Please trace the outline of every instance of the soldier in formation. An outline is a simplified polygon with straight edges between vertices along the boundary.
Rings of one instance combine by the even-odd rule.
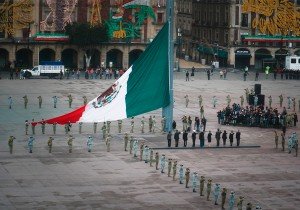
[[[124,151],[127,151],[127,147],[129,138],[128,134],[126,131],[124,138]]]
[[[225,188],[223,188],[221,194],[221,199],[222,197],[221,204],[222,210],[226,209],[225,208],[224,206],[226,201],[227,189]]]
[[[71,94],[70,94],[66,97],[68,97],[69,108],[73,107],[72,106],[73,98]]]
[[[172,169],[173,169],[173,181],[175,181],[175,179],[177,171],[177,161],[174,161]]]
[[[152,132],[155,133],[156,125],[156,120],[154,115],[152,119],[153,124],[152,128]]]
[[[162,173],[164,173],[165,162],[166,160],[165,161],[165,156],[163,153],[162,156],[160,160],[161,172]]]
[[[153,159],[154,153],[153,149],[150,149],[150,167],[154,166],[152,165],[153,163]]]
[[[24,97],[23,95],[24,103],[24,108],[27,109],[28,99],[27,95],[25,95]]]
[[[42,119],[41,126],[42,130],[42,134],[45,134],[45,127],[46,121],[45,123],[44,119]]]
[[[122,120],[118,120],[118,133],[121,133],[122,131]]]
[[[10,136],[8,140],[8,143],[10,154],[14,153],[13,152],[13,143],[14,139],[17,139],[13,136]]]
[[[136,139],[133,143],[133,145],[134,157],[137,158],[138,145],[138,141]]]
[[[83,105],[85,106],[87,103],[87,97],[85,96],[81,97],[83,98]]]
[[[134,129],[134,117],[132,117],[131,120],[131,129],[130,133],[133,133]]]
[[[186,186],[184,187],[188,188],[189,186],[188,185],[190,177],[190,169],[188,168],[186,168],[185,175],[186,182]]]
[[[200,118],[203,118],[204,116],[204,107],[202,105],[200,108]]]
[[[144,153],[143,151],[144,156],[143,156],[145,163],[148,163],[149,159],[149,151],[150,153],[149,148],[147,145],[144,147]]]
[[[79,123],[79,134],[83,133],[82,132],[82,124],[84,123],[80,122]]]
[[[95,135],[97,131],[97,122],[94,122],[93,125],[93,129]]]
[[[232,190],[229,196],[229,210],[233,210],[235,201],[235,192],[233,191]]]
[[[194,171],[192,178],[192,182],[193,192],[196,192],[197,185],[198,179],[198,174],[195,172]]]
[[[172,176],[171,175],[172,163],[172,159],[169,158],[168,161],[168,177]]]
[[[153,119],[151,115],[149,118],[149,132],[152,132],[153,126]]]
[[[35,140],[33,136],[30,136],[28,140],[28,143],[29,153],[32,153],[33,151],[33,141]]]
[[[143,115],[141,122],[141,133],[144,133],[145,121],[145,119]]]
[[[161,132],[165,132],[166,128],[165,130],[166,122],[166,118],[163,116],[161,120]]]
[[[183,184],[184,172],[183,166],[181,163],[179,170],[179,183],[182,184]]]
[[[57,105],[58,97],[56,96],[51,97],[53,98],[54,108],[57,108]]]
[[[239,196],[239,198],[237,204],[238,210],[242,210],[243,209],[243,205],[244,197],[243,196]]]
[[[215,185],[214,192],[214,199],[215,203],[213,204],[218,205],[218,199],[220,194],[221,188],[220,189],[220,184],[216,183]]]
[[[52,147],[54,138],[50,136],[47,143],[49,151],[50,154],[52,151]]]
[[[280,95],[279,96],[280,107],[282,107],[283,101],[283,95],[282,94]]]
[[[133,136],[131,136],[129,141],[130,147],[130,151],[129,151],[131,155],[132,153],[134,141]]]
[[[32,135],[35,135],[35,126],[37,126],[33,124],[34,120],[33,118],[32,120],[31,126],[32,130]]]
[[[106,122],[103,122],[103,125],[101,129],[102,131],[104,141],[106,138],[107,130],[106,126]]]
[[[143,141],[140,145],[140,161],[144,160],[143,159],[144,146],[144,142]]]
[[[29,135],[28,134],[29,123],[28,120],[25,120],[25,135]]]
[[[92,136],[89,136],[87,142],[88,152],[91,152],[93,145],[93,140]]]
[[[155,158],[156,170],[160,170],[158,169],[159,159],[159,153],[157,152],[156,151]]]
[[[204,196],[203,192],[204,190],[205,178],[206,177],[202,176],[200,178],[200,196]]]
[[[56,132],[56,127],[57,123],[55,121],[52,125],[53,129],[53,133],[55,136]]]
[[[106,138],[105,142],[106,140],[107,152],[110,152],[111,136],[109,133],[106,137]]]
[[[207,184],[207,201],[211,200],[209,199],[211,191],[212,184],[212,180],[210,179],[208,179]]]
[[[71,135],[69,135],[67,143],[69,148],[69,153],[72,153],[72,149],[74,137]]]
[[[200,95],[198,96],[199,108],[201,108],[203,101],[202,96]]]
[[[110,134],[110,126],[111,128],[110,124],[111,126],[111,121],[107,121],[107,133]]]
[[[189,99],[188,95],[184,95],[186,96],[184,97],[185,99],[185,103],[187,109],[189,103]]]
[[[41,108],[42,104],[42,97],[40,96],[37,97],[38,99],[39,108]]]

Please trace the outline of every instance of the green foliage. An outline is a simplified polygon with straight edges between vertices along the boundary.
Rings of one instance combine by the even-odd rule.
[[[68,24],[65,29],[66,30],[66,34],[69,35],[70,41],[70,43],[81,46],[94,46],[108,41],[107,30],[108,29],[104,26],[92,26],[88,23],[75,23],[71,24]]]

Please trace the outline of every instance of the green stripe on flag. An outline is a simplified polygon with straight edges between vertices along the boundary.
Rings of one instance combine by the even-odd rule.
[[[131,117],[163,107],[168,106],[170,102],[169,87],[169,76],[168,53],[168,24],[167,22],[148,47],[134,63],[132,67],[132,71],[129,77],[127,84],[126,105],[126,109],[127,117]]]

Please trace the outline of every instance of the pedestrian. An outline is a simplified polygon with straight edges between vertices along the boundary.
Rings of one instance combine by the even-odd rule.
[[[189,81],[189,71],[187,69],[186,74],[186,81]]]
[[[39,96],[37,97],[38,99],[39,108],[41,108],[42,104],[42,96]]]
[[[226,144],[227,137],[227,133],[225,129],[222,135],[223,145],[224,147]]]
[[[205,107],[201,106],[200,111],[200,118],[203,118],[204,116],[204,108]]]
[[[168,147],[171,147],[171,143],[172,135],[170,131],[169,131],[167,135]]]
[[[216,142],[217,140],[217,145],[215,146],[219,147],[220,143],[221,136],[221,132],[219,128],[218,128],[215,134]]]
[[[285,134],[283,133],[281,133],[281,141],[282,147],[282,151],[285,151]]]
[[[231,102],[231,98],[230,95],[227,95],[226,99],[227,103],[227,107],[230,107]]]
[[[172,169],[173,169],[173,181],[175,181],[175,179],[177,171],[177,161],[174,161]]]
[[[222,210],[226,208],[224,206],[226,201],[227,189],[225,188],[223,188],[221,194],[222,201],[221,202],[221,206]]]
[[[193,130],[192,137],[192,147],[195,147],[196,135],[198,134],[194,131],[196,130]]]
[[[212,134],[210,130],[207,135],[208,144],[209,148],[211,146]]]
[[[74,137],[71,135],[69,135],[67,143],[69,148],[69,153],[72,153],[72,148]]]
[[[236,144],[238,148],[240,144],[240,142],[241,134],[239,130],[236,132],[236,138],[237,144]]]
[[[196,192],[197,185],[198,179],[198,174],[195,172],[194,171],[192,178],[192,182],[193,192]]]
[[[185,105],[187,109],[189,103],[189,99],[188,95],[185,95],[184,99],[185,97]]]
[[[52,147],[54,138],[50,136],[47,143],[49,151],[50,154],[52,151]]]
[[[165,161],[165,156],[163,153],[162,156],[160,160],[161,172],[162,173],[164,173]]]
[[[144,148],[144,153],[143,151],[144,156],[143,156],[145,163],[148,163],[149,159],[149,151],[150,151],[148,146],[146,145]]]
[[[103,136],[103,140],[106,139],[107,131],[106,122],[103,122],[103,125],[101,129],[102,131]]]
[[[32,153],[33,151],[33,141],[35,140],[33,136],[30,136],[28,140],[28,143],[29,153]]]
[[[89,136],[87,141],[88,151],[89,152],[91,152],[93,145],[93,140],[92,136]]]
[[[11,96],[9,96],[8,99],[8,103],[9,109],[13,109],[12,108],[13,101]]]
[[[273,107],[272,106],[272,96],[271,95],[267,98],[269,98],[269,108]]]
[[[13,152],[13,145],[14,139],[17,139],[13,136],[10,136],[8,140],[8,143],[10,154],[14,153]]]
[[[155,156],[156,170],[160,170],[158,169],[159,159],[159,153],[157,152],[156,151]]]
[[[181,163],[179,170],[179,183],[182,184],[183,184],[184,171],[183,166]]]
[[[173,120],[172,125],[172,129],[175,130],[176,128],[176,122],[177,121]]]
[[[210,80],[211,72],[209,68],[206,73],[207,73],[207,79]]]
[[[24,103],[24,108],[27,109],[28,99],[27,95],[25,95],[24,97],[23,95]]]
[[[25,135],[29,135],[28,134],[29,123],[28,120],[25,120]]]
[[[172,160],[170,157],[168,160],[168,177],[171,177],[172,161]]]
[[[178,130],[176,130],[174,136],[175,143],[175,147],[178,147],[179,140],[180,136],[179,137],[180,133]]]
[[[199,108],[201,108],[203,101],[202,96],[200,94],[198,97]]]
[[[220,190],[220,184],[218,183],[215,184],[214,193],[214,199],[215,203],[213,204],[218,205],[218,200],[220,193],[221,188]]]
[[[51,97],[53,98],[54,108],[57,108],[57,105],[58,97],[56,96]]]
[[[111,121],[107,121],[106,125],[107,123],[107,133],[110,134],[110,127]]]
[[[242,210],[243,209],[243,205],[244,197],[243,196],[239,196],[239,198],[237,204],[238,210]]]
[[[200,148],[203,148],[205,143],[205,140],[204,133],[202,130],[199,134],[200,146]]]
[[[186,186],[184,187],[189,188],[188,183],[189,183],[190,175],[190,169],[188,168],[186,168],[185,175],[186,182]]]
[[[153,124],[152,128],[152,132],[155,133],[156,124],[156,120],[154,115],[152,119]]]
[[[206,125],[207,121],[205,117],[203,115],[203,119],[202,117],[201,122],[203,126],[203,131],[204,133],[206,129]]]
[[[230,146],[234,145],[233,144],[233,142],[234,134],[232,130],[229,135]]]
[[[212,180],[210,179],[208,179],[207,184],[207,201],[211,200],[209,199],[211,191]]]
[[[265,79],[268,79],[269,71],[270,71],[270,67],[268,66],[266,66],[265,71]]]
[[[127,147],[129,138],[128,134],[126,131],[124,138],[124,151],[127,151]]]
[[[229,196],[229,210],[233,210],[235,201],[235,192],[233,191],[232,190]]]
[[[183,132],[183,135],[184,147],[188,146],[187,145],[188,138],[188,134],[186,130]]]
[[[202,176],[200,178],[200,196],[204,196],[203,192],[204,190],[205,178],[206,177]]]
[[[151,133],[153,128],[153,119],[151,115],[150,114],[149,121],[149,133]]]
[[[278,137],[279,139],[277,132],[278,131],[274,131],[275,137],[275,148],[278,149]]]
[[[287,97],[288,103],[288,109],[292,108],[291,107],[291,103],[292,101],[291,97]]]

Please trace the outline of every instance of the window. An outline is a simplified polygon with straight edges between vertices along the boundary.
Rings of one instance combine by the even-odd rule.
[[[298,59],[298,63],[300,63],[300,59]]]
[[[0,32],[0,38],[5,38],[5,32],[1,31],[3,32]]]
[[[291,63],[295,64],[296,63],[296,59],[294,58],[292,58],[291,61]]]
[[[157,23],[163,23],[163,13],[157,13]]]
[[[235,25],[239,25],[239,13],[240,15],[239,10],[239,6],[236,6],[235,13]]]
[[[248,27],[248,14],[242,14],[242,19],[241,26],[244,27]]]

